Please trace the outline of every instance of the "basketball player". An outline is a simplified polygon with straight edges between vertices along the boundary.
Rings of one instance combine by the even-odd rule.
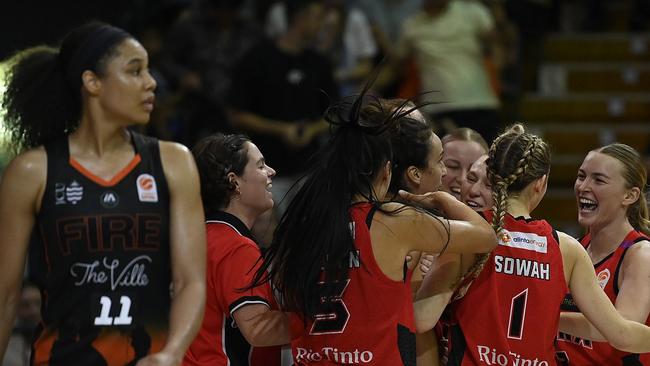
[[[574,189],[578,205],[578,222],[587,229],[587,235],[581,240],[593,264],[600,286],[622,316],[640,323],[650,324],[650,285],[648,281],[650,274],[650,224],[647,201],[647,177],[645,167],[639,153],[626,144],[614,143],[588,153],[579,169]],[[633,354],[614,349],[579,313],[573,314],[562,313],[559,329],[571,331],[558,336],[558,358],[568,365],[610,365],[615,366],[650,365],[650,354]],[[563,304],[563,310],[580,311],[569,295]],[[576,329],[580,325],[587,330]]]
[[[243,291],[250,283],[261,255],[251,231],[252,225],[259,216],[273,207],[273,197],[269,190],[275,171],[268,165],[256,145],[243,135],[227,135],[218,134],[204,138],[193,149],[201,179],[202,198],[206,213],[208,245],[207,302],[202,328],[185,355],[184,365],[226,366],[231,365],[277,365],[280,360],[280,348],[250,347],[289,344],[288,322],[285,313],[270,310],[277,307],[271,289],[267,286],[261,286]]]
[[[479,252],[493,249],[495,245],[494,233],[480,216],[448,194],[440,191],[434,194],[436,205],[451,220],[447,221],[395,202],[382,203],[391,181],[392,152],[388,128],[399,128],[399,120],[412,111],[390,108],[383,100],[364,95],[367,89],[359,96],[345,100],[328,111],[326,120],[338,127],[328,145],[321,150],[279,225],[262,267],[257,272],[255,285],[268,280],[277,288],[283,310],[291,311],[291,329],[293,358],[296,365],[356,363],[360,364],[413,365],[415,361],[415,346],[416,316],[432,314],[431,309],[414,309],[410,287],[410,272],[405,269],[405,258],[408,252],[416,250],[438,253],[445,249],[451,252]]]
[[[583,311],[616,347],[631,351],[645,351],[650,349],[650,328],[622,318],[599,288],[588,257],[578,242],[567,235],[554,231],[546,221],[531,218],[530,213],[539,203],[545,194],[550,164],[550,152],[547,144],[535,135],[525,133],[521,125],[515,125],[496,139],[491,148],[487,162],[488,172],[494,195],[495,210],[484,213],[498,233],[499,246],[487,259],[485,266],[462,299],[454,303],[453,315],[456,323],[451,329],[448,365],[521,364],[554,365],[554,338],[558,330],[559,308],[568,286]],[[479,262],[476,270],[480,270],[483,265]]]
[[[197,171],[191,153],[181,145],[158,141],[128,130],[126,126],[147,124],[154,105],[155,81],[149,73],[147,53],[140,43],[123,30],[102,23],[91,23],[73,30],[64,39],[59,49],[40,47],[23,51],[12,60],[3,105],[6,109],[6,126],[17,148],[25,150],[9,164],[0,186],[0,359],[4,351],[12,324],[28,249],[30,277],[39,285],[43,296],[42,322],[33,345],[32,364],[44,365],[178,365],[200,325],[205,298],[205,234]]]

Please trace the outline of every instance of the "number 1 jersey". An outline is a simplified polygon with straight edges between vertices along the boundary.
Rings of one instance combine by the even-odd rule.
[[[555,352],[554,343],[558,328],[560,306],[567,289],[557,234],[546,221],[514,217],[508,214],[504,218],[504,230],[498,238],[499,244],[491,254],[483,270],[474,282],[465,296],[453,305],[454,323],[450,331],[449,366],[486,365],[529,365],[546,366],[555,365]],[[492,212],[485,212],[487,221],[492,220]]]

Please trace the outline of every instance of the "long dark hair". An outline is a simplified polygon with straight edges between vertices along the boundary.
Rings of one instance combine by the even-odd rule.
[[[332,125],[333,133],[328,144],[317,153],[310,163],[310,168],[302,180],[301,185],[280,221],[270,246],[264,255],[264,262],[257,272],[251,287],[270,281],[280,294],[280,302],[283,310],[299,313],[304,320],[311,319],[322,309],[321,300],[335,295],[333,286],[318,286],[319,282],[331,283],[347,279],[349,256],[355,245],[349,228],[350,218],[349,209],[354,198],[358,196],[369,202],[379,203],[384,197],[378,197],[373,188],[374,180],[392,158],[392,152],[389,129],[395,127],[403,117],[413,110],[407,109],[396,109],[388,106],[384,100],[366,94],[368,85],[360,95],[347,98],[326,110],[325,119]]]
[[[399,189],[408,190],[404,177],[404,173],[409,166],[413,166],[424,169],[427,165],[427,160],[432,147],[431,138],[434,133],[432,128],[427,122],[413,118],[408,115],[404,115],[399,124],[391,129],[391,143],[393,151],[392,172],[392,178],[388,192],[396,199]],[[399,99],[388,100],[388,105],[392,105],[396,109],[405,109],[411,111],[418,109],[419,107],[409,100]]]
[[[66,35],[59,49],[45,46],[38,46],[18,52],[8,62],[9,68],[6,77],[6,89],[2,101],[2,106],[6,112],[4,116],[5,127],[9,133],[11,146],[16,153],[21,150],[38,146],[50,140],[65,136],[77,128],[81,115],[81,74],[88,69],[103,77],[109,59],[115,55],[117,47],[125,40],[133,37],[126,32],[118,28],[98,22],[93,22],[77,28]]]

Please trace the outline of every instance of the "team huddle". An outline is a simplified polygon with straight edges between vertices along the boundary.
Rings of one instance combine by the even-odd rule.
[[[502,366],[599,365],[650,365],[650,218],[647,202],[647,173],[637,150],[618,142],[587,152],[574,184],[579,223],[587,233],[579,241],[532,214],[545,195],[551,168],[551,149],[544,140],[515,123],[488,145],[476,131],[460,128],[439,139],[415,103],[407,100],[388,100],[370,95],[370,83],[359,93],[331,105],[324,116],[331,130],[329,140],[309,161],[309,169],[291,189],[291,197],[274,230],[269,246],[262,251],[252,231],[256,221],[282,199],[269,192],[276,172],[252,140],[241,134],[217,134],[204,138],[191,151],[178,144],[149,138],[126,127],[147,124],[153,105],[156,82],[148,71],[148,56],[141,44],[125,31],[106,24],[90,23],[68,33],[59,49],[41,47],[22,52],[12,61],[4,101],[6,124],[16,148],[21,151],[4,172],[0,186],[0,358],[5,353],[27,260],[29,276],[39,287],[43,297],[42,318],[32,345],[31,363],[35,365],[498,365]]]

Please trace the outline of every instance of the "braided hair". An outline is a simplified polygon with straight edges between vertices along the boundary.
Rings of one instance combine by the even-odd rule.
[[[525,132],[523,124],[515,124],[509,128],[495,139],[490,148],[486,162],[488,178],[491,184],[494,204],[493,211],[492,226],[498,237],[503,230],[503,221],[508,209],[508,197],[513,193],[519,192],[532,182],[549,173],[551,162],[549,145],[538,136]],[[465,278],[475,278],[481,271],[489,257],[489,252],[478,256],[474,264],[468,271]]]

